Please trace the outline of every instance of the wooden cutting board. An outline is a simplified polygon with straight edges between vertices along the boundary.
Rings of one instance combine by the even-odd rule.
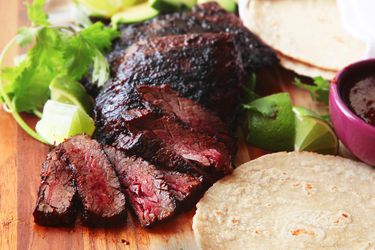
[[[78,225],[71,229],[57,228],[44,228],[34,224],[32,214],[36,199],[36,195],[40,177],[41,165],[48,151],[48,147],[32,139],[20,129],[9,114],[0,109],[0,162],[1,166],[0,183],[0,249],[39,249],[67,249],[159,249],[188,250],[196,248],[191,226],[194,209],[186,213],[178,215],[175,219],[151,229],[142,229],[130,215],[127,224],[121,228],[113,229],[90,229]],[[259,73],[257,91],[263,95],[283,91],[291,93],[294,104],[316,109],[315,105],[311,100],[308,93],[297,89],[290,84],[293,78],[293,74],[280,68],[276,68]],[[11,1],[0,0],[0,22],[2,26],[0,33],[0,49],[15,35],[19,26],[27,25],[25,10],[22,4],[23,0]],[[236,162],[237,166],[249,160],[264,155],[263,151],[246,146],[241,132],[239,135],[239,148]],[[31,124],[35,123],[35,119],[31,116],[26,118]],[[19,52],[15,48],[9,57],[10,59]]]

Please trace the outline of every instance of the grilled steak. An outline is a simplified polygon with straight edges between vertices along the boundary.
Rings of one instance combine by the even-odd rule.
[[[200,194],[204,187],[202,183],[202,178],[179,172],[162,170],[147,162],[137,157],[130,157],[111,146],[107,146],[104,150],[115,167],[122,185],[129,201],[142,226],[149,226],[166,219],[174,215],[176,211],[176,205],[183,210],[191,207],[193,201],[199,198]]]
[[[178,202],[178,206],[183,210],[187,210],[187,209],[191,208],[195,201],[199,199],[202,192],[207,186],[204,185],[202,177],[197,177],[189,174],[172,171],[163,171],[164,175],[164,179],[168,185],[169,190]]]
[[[275,65],[278,61],[274,51],[265,45],[243,25],[242,21],[234,14],[228,12],[221,8],[218,4],[212,2],[196,6],[190,11],[188,11],[166,15],[161,15],[147,22],[131,25],[122,26],[120,39],[114,44],[115,51],[108,57],[114,58],[118,52],[143,39],[147,38],[182,34],[199,33],[205,33],[209,32],[213,33],[226,32],[234,34],[236,43],[239,47],[242,55],[242,60],[247,71],[254,70],[269,66]]]
[[[230,154],[224,145],[211,137],[194,131],[190,128],[183,126],[175,117],[164,115],[162,117],[154,119],[136,119],[128,123],[131,129],[132,130],[145,131],[150,137],[160,139],[166,148],[172,150],[183,157],[183,158],[196,164],[204,171],[210,173],[220,173],[227,174],[232,171],[231,159]]]
[[[82,221],[84,225],[93,226],[110,226],[119,224],[124,222],[126,217],[125,198],[124,194],[120,191],[120,184],[112,165],[107,158],[100,144],[86,136],[76,136],[62,143],[62,146],[74,170],[76,179],[78,193],[82,203],[83,208]]]
[[[63,151],[59,146],[50,152],[43,164],[41,177],[41,181],[38,194],[37,204],[33,214],[34,216],[35,223],[45,226],[69,226],[74,223],[76,216],[76,212],[74,205],[76,190],[72,168],[71,168],[67,159],[64,155]]]
[[[106,147],[105,150],[109,158],[115,167],[115,168],[128,199],[129,203],[132,207],[142,226],[149,226],[159,221],[165,220],[175,214],[176,206],[176,202],[174,198],[168,190],[168,186],[164,179],[163,173],[155,168],[154,166],[139,158],[135,157],[128,157],[120,151],[112,147]]]
[[[104,98],[115,106],[125,107],[121,104],[129,100],[119,99],[125,96],[130,97],[125,93],[130,86],[145,85],[152,85],[159,86],[163,84],[167,84],[182,96],[192,99],[205,106],[219,115],[228,124],[233,122],[238,106],[240,87],[244,79],[244,73],[240,57],[237,49],[233,42],[233,36],[226,33],[205,33],[151,38],[136,43],[119,55],[112,64],[112,69],[116,72],[111,80],[97,98],[99,105],[106,102]],[[115,87],[118,85],[126,87]]]
[[[229,132],[227,127],[217,115],[191,100],[187,98],[181,97],[174,91],[170,89],[169,85],[161,85],[160,87],[148,86],[138,86],[137,90],[142,96],[143,100],[160,109],[165,113],[169,114],[173,113],[183,122],[198,132],[212,136],[221,142],[222,142],[230,149],[235,149],[235,143]]]

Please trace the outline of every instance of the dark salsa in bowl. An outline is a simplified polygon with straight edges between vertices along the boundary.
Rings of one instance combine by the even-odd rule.
[[[355,76],[348,80],[348,84],[341,85],[340,94],[345,103],[351,110],[354,113],[364,121],[370,125],[375,126],[375,68],[370,68],[363,70],[361,74],[351,74]]]

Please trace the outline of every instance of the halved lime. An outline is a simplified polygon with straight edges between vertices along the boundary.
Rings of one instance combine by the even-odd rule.
[[[95,129],[94,120],[89,116],[80,108],[74,105],[61,103],[56,101],[48,100],[45,105],[43,111],[42,119],[36,124],[36,129],[37,133],[45,139],[48,143],[53,144],[57,144],[61,143],[65,139],[71,137],[78,134],[83,134],[92,135]]]
[[[143,4],[136,5],[128,8],[123,11],[113,15],[111,21],[113,26],[115,27],[120,23],[130,24],[131,23],[136,23],[144,21],[152,18],[158,15],[159,11],[150,6],[150,3],[141,3]]]
[[[110,17],[116,13],[121,11],[128,7],[129,7],[141,2],[140,0],[88,0],[78,0],[78,4],[79,3],[85,7],[91,15]]]
[[[295,149],[297,151],[310,151],[319,153],[324,154],[337,154],[339,146],[338,140],[336,135],[332,127],[325,121],[319,118],[307,115],[301,115],[301,113],[293,109],[296,115],[296,126]]]
[[[285,150],[290,151],[294,149],[295,125],[295,119],[289,94],[285,93],[280,93],[258,99],[245,106],[249,110],[248,123],[248,130],[247,141],[254,146],[271,151],[281,151]]]
[[[49,87],[51,94],[51,99],[58,102],[76,105],[84,110],[87,114],[92,115],[93,111],[93,107],[94,103],[92,98],[88,94],[83,86],[78,82],[70,79],[70,78],[62,76],[57,76],[51,83]]]

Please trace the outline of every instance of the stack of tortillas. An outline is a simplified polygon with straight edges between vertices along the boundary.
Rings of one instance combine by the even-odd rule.
[[[375,169],[364,164],[340,157],[319,155],[314,153],[283,152],[264,156],[238,167],[232,175],[226,177],[213,185],[206,193],[197,205],[197,211],[193,220],[193,228],[195,237],[198,244],[202,249],[321,249],[375,249]]]
[[[241,0],[244,4],[241,5],[240,10],[241,17],[247,27],[256,34],[267,44],[277,51],[282,65],[286,68],[294,71],[299,74],[312,77],[321,76],[331,80],[337,72],[346,66],[359,60],[363,59],[366,49],[365,43],[358,40],[345,31],[341,24],[340,13],[335,0]]]

